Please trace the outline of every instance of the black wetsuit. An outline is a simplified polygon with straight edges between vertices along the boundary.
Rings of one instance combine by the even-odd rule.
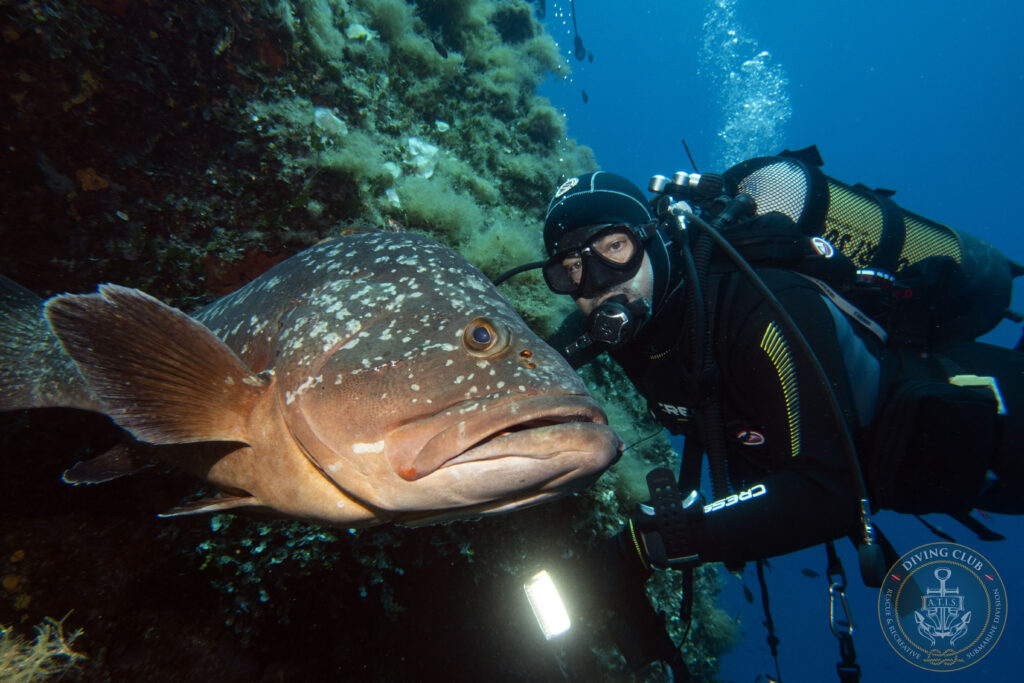
[[[720,389],[712,392],[694,381],[691,341],[683,327],[686,314],[683,287],[678,288],[632,342],[611,354],[646,398],[657,419],[675,434],[694,434],[697,426],[695,418],[703,396],[717,396],[722,410],[729,479],[734,498],[709,503],[695,551],[702,561],[738,562],[782,554],[849,534],[857,529],[857,502],[848,462],[837,434],[839,428],[822,386],[805,357],[784,332],[766,301],[741,274],[729,272],[710,275],[709,315]],[[880,438],[871,427],[901,372],[899,357],[868,328],[840,311],[814,281],[788,270],[764,269],[758,272],[800,328],[828,375],[847,424],[856,440],[861,461],[869,459],[874,439]],[[1024,376],[1024,354],[970,342],[954,355],[965,358],[972,354],[990,359],[986,373],[1004,370],[1015,380],[1010,403],[1017,403]],[[968,487],[982,488],[985,471],[996,466],[987,461],[974,467]],[[932,473],[949,479],[949,471]],[[1019,470],[1021,457],[1011,457]],[[1016,446],[1006,449],[1006,461]]]

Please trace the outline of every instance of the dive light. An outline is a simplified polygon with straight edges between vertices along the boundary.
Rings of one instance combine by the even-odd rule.
[[[550,640],[568,631],[572,625],[564,605],[551,577],[546,570],[542,570],[533,576],[524,586],[526,596],[546,640]]]

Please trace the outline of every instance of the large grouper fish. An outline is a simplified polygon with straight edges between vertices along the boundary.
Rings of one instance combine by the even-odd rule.
[[[138,290],[107,284],[91,295],[59,295],[45,301],[7,279],[0,279],[0,411],[54,405],[104,412],[135,439],[90,462],[80,463],[63,475],[70,483],[95,483],[133,471],[140,454],[179,466],[217,486],[219,493],[172,510],[169,515],[243,509],[332,525],[362,527],[388,522],[413,525],[504,512],[550,499],[589,485],[618,457],[623,445],[577,375],[562,357],[535,335],[480,271],[446,246],[412,233],[354,233],[325,241],[277,265],[247,285],[190,316]]]

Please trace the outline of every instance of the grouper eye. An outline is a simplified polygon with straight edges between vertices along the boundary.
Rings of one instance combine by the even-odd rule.
[[[481,317],[472,320],[465,329],[463,338],[465,346],[473,355],[490,356],[502,351],[508,343],[508,334],[501,325],[495,323],[486,318]]]

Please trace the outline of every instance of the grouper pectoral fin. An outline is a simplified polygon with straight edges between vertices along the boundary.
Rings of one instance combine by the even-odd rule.
[[[153,460],[145,457],[139,443],[126,435],[124,440],[99,456],[77,463],[62,473],[62,481],[72,485],[87,485],[105,483],[126,476],[134,474],[153,465]]]
[[[43,301],[35,294],[7,278],[0,276],[0,411],[40,407],[68,407],[101,411],[98,401],[93,397],[71,358],[65,353],[43,316]]]
[[[140,291],[110,284],[101,286],[97,294],[55,296],[44,305],[48,322],[94,395],[103,403],[105,412],[138,440],[155,444],[192,443],[206,441],[247,441],[247,419],[270,382],[253,373],[220,339],[193,318]]]
[[[263,507],[268,510],[256,497],[245,495],[232,495],[223,493],[216,496],[198,499],[175,507],[165,512],[157,514],[159,517],[166,518],[211,513],[215,513],[242,508]]]

